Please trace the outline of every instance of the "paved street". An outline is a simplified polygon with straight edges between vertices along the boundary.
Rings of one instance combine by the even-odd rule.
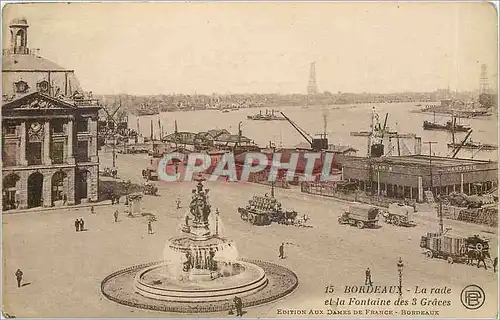
[[[450,265],[443,260],[426,258],[419,247],[420,237],[429,231],[434,232],[438,225],[431,221],[421,219],[419,225],[413,228],[394,227],[380,222],[381,229],[361,229],[338,224],[337,218],[349,203],[303,194],[295,190],[291,191],[277,190],[276,195],[285,208],[294,209],[311,217],[312,229],[274,224],[267,226],[252,226],[241,220],[237,211],[238,206],[244,206],[253,195],[268,192],[268,187],[245,183],[207,182],[212,208],[219,208],[222,222],[222,235],[235,241],[241,257],[264,260],[284,265],[295,272],[299,279],[299,287],[293,294],[273,303],[246,310],[248,317],[277,317],[276,308],[326,308],[323,302],[331,296],[325,293],[325,286],[334,285],[340,296],[345,285],[364,285],[365,268],[370,267],[374,285],[398,285],[397,261],[400,256],[404,261],[403,278],[404,293],[402,298],[411,299],[414,287],[451,287],[452,294],[432,296],[453,301],[451,307],[406,307],[413,310],[442,310],[440,316],[491,317],[496,315],[497,279],[491,268],[491,260],[487,270],[461,264]],[[159,183],[159,196],[145,196],[142,205],[143,211],[154,213],[159,219],[154,224],[154,235],[148,235],[146,217],[127,218],[123,211],[126,207],[122,204],[99,207],[95,216],[86,208],[3,215],[4,303],[5,311],[18,317],[158,317],[166,314],[130,308],[107,300],[100,292],[100,283],[105,276],[119,269],[142,263],[161,259],[166,240],[177,235],[195,183]],[[118,155],[119,177],[142,183],[141,171],[150,161],[143,155]],[[485,305],[477,311],[469,311],[460,304],[460,291],[469,284],[481,285],[487,296]],[[481,234],[492,238],[492,257],[496,257],[497,245],[496,234],[487,233],[486,227],[446,221],[446,227],[451,226],[454,232],[466,234]],[[25,287],[17,288],[14,273],[20,267],[24,273]],[[86,232],[75,232],[73,221],[81,216],[85,221]],[[281,242],[288,242],[285,248],[286,259],[278,260],[278,248]],[[110,166],[109,154],[100,154],[101,166]],[[119,222],[113,222],[113,213],[117,208],[121,212]],[[175,209],[175,200],[179,195],[183,209]],[[203,315],[225,317],[227,313]]]

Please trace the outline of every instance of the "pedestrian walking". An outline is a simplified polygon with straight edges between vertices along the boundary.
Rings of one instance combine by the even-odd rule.
[[[153,234],[152,223],[151,221],[148,221],[148,234]]]
[[[371,273],[370,268],[367,268],[365,272],[365,285],[367,285],[372,286]]]
[[[118,217],[119,213],[117,209],[114,213],[114,222],[118,222]]]
[[[177,209],[180,209],[181,208],[180,204],[181,206],[181,202],[179,196],[176,201],[176,205]]]
[[[95,214],[95,210],[94,206],[91,206],[91,214]]]
[[[85,230],[84,226],[84,222],[83,218],[80,218],[80,231],[84,231]]]
[[[21,287],[22,280],[23,276],[23,272],[19,269],[18,268],[15,274],[16,276],[17,284],[18,288]]]
[[[497,271],[498,261],[498,257],[495,257],[494,261],[493,262],[493,267],[495,274]]]
[[[242,308],[242,301],[240,297],[236,296],[235,296],[233,300],[237,314],[236,312],[236,316],[241,316],[243,315]]]
[[[284,253],[284,243],[282,243],[279,247],[279,258],[283,259],[285,258]]]
[[[79,230],[80,228],[80,223],[78,219],[76,219],[74,223],[76,232],[81,231]]]
[[[67,195],[65,194],[63,194],[63,205],[66,205],[67,203]]]

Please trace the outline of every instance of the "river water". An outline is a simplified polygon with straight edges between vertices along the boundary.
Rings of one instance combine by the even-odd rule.
[[[445,145],[452,140],[451,133],[443,131],[424,131],[422,125],[424,120],[434,121],[434,115],[412,112],[421,109],[413,103],[399,103],[395,104],[368,104],[304,107],[283,107],[275,109],[282,111],[300,127],[311,135],[323,132],[326,114],[326,131],[328,135],[330,144],[350,145],[359,150],[357,156],[365,156],[367,152],[367,138],[350,136],[350,131],[370,131],[371,110],[374,105],[382,123],[386,114],[389,113],[387,124],[390,130],[402,133],[414,133],[422,138],[422,154],[429,154],[428,141],[438,142],[432,145],[432,154],[438,156],[448,156],[451,150]],[[165,112],[158,115],[137,117],[129,115],[129,128],[136,129],[138,122],[140,133],[144,136],[150,137],[152,119],[155,138],[159,136],[160,129],[158,125],[158,119],[160,119],[165,135],[174,132],[174,122],[177,121],[179,131],[199,132],[211,129],[226,129],[236,135],[241,120],[243,134],[261,146],[267,146],[271,140],[278,146],[291,147],[306,141],[287,121],[256,121],[248,120],[246,116],[256,114],[261,110],[265,113],[266,108],[250,108],[223,113],[217,110],[210,110],[175,112]],[[457,123],[469,125],[473,128],[472,140],[498,145],[498,127],[497,114],[492,116],[472,119],[457,119]],[[485,151],[461,150],[457,157],[496,161],[498,157],[498,151]],[[403,144],[413,152],[414,140],[402,139],[400,144],[403,155],[406,150]],[[448,115],[436,115],[436,121],[443,123],[451,119]],[[460,141],[467,133],[456,133],[456,140]],[[397,155],[396,139],[393,139],[394,148],[391,155]],[[386,151],[392,148],[386,146]]]

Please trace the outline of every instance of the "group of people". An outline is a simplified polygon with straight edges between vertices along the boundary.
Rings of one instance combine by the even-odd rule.
[[[85,231],[84,226],[84,222],[83,218],[79,218],[81,219],[76,219],[74,223],[76,232],[83,231]]]
[[[111,203],[112,205],[117,204],[119,204],[120,200],[120,197],[114,194],[112,194],[108,197],[111,199]]]

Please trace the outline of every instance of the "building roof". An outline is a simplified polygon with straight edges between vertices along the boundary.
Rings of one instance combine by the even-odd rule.
[[[350,146],[340,145],[328,144],[329,147],[327,151],[330,151],[336,153],[341,153],[352,152],[357,152],[358,150]]]
[[[335,153],[342,153],[351,152],[349,151],[357,152],[358,150],[350,146],[340,145],[329,144],[328,146],[328,150],[325,150]],[[298,149],[303,149],[310,150],[311,146],[307,143],[302,142],[298,144],[293,148]]]
[[[23,17],[19,17],[21,18],[15,18],[10,22],[10,26],[28,26],[27,19]]]
[[[407,156],[394,156],[375,158],[371,158],[373,161],[386,164],[402,165],[419,166],[428,166],[432,162],[432,166],[439,167],[450,167],[455,166],[474,165],[489,164],[497,162],[490,161],[470,159],[432,156],[431,160],[430,157],[425,155],[411,155]],[[369,159],[365,157],[347,156],[345,159],[346,164],[351,161],[366,161]]]
[[[68,70],[51,61],[39,56],[32,54],[4,54],[2,58],[2,70],[5,71],[19,70],[22,71],[35,71],[33,70],[42,71],[71,71],[73,70]]]
[[[214,139],[214,141],[221,142],[226,142],[235,143],[239,142],[246,143],[250,143],[251,141],[250,139],[244,136],[239,137],[238,135],[224,133],[224,134],[219,135],[218,137]]]

